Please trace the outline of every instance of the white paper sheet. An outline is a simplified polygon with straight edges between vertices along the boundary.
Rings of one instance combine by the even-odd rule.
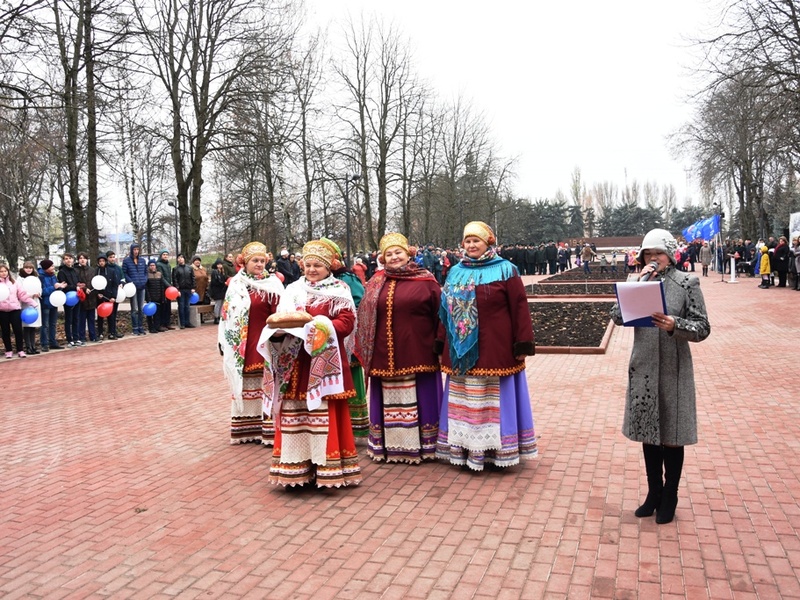
[[[653,327],[651,315],[656,312],[666,313],[666,308],[662,281],[655,281],[651,282],[628,282],[616,284],[616,293],[624,326]]]

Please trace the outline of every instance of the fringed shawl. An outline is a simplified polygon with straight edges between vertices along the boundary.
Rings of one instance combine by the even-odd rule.
[[[368,376],[374,351],[377,320],[378,299],[387,279],[410,280],[427,280],[436,281],[434,276],[427,270],[419,267],[416,263],[411,262],[399,269],[393,269],[389,268],[376,272],[367,283],[364,296],[359,307],[359,321],[356,336],[355,353]]]
[[[446,330],[452,367],[456,373],[463,375],[476,364],[479,356],[479,318],[476,300],[476,287],[499,281],[504,281],[518,274],[517,268],[507,260],[497,256],[494,250],[490,248],[484,255],[476,259],[466,257],[449,271],[443,290],[439,314]]]
[[[218,342],[223,354],[223,371],[231,389],[233,398],[239,410],[243,410],[242,389],[243,381],[242,377],[249,327],[249,315],[251,303],[250,291],[255,291],[262,300],[271,302],[280,297],[284,288],[276,276],[257,278],[247,274],[242,268],[230,281],[222,309],[218,332]]]

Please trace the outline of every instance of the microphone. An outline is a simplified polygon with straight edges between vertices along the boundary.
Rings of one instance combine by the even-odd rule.
[[[649,272],[644,275],[640,277],[639,281],[644,282],[649,281],[650,277],[657,274],[656,270]],[[650,264],[655,269],[658,265],[657,261],[651,261]]]

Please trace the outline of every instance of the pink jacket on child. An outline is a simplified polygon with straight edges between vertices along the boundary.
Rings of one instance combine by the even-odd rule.
[[[0,312],[10,312],[16,310],[21,310],[23,302],[30,304],[34,303],[34,299],[30,298],[19,283],[19,280],[12,282],[10,278],[0,278],[0,286],[4,286],[8,288],[9,293],[7,298],[0,302]]]

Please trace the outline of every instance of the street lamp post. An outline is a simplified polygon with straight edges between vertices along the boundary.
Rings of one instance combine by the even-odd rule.
[[[351,265],[351,237],[350,214],[349,185],[351,182],[355,183],[359,181],[361,177],[360,173],[359,174],[347,175],[345,179],[345,199],[346,221],[346,252],[347,258],[346,263],[348,267]]]
[[[175,256],[177,256],[180,252],[178,236],[178,212],[177,203],[172,201],[168,201],[168,206],[173,207],[174,211],[175,227],[175,243],[176,251]]]

